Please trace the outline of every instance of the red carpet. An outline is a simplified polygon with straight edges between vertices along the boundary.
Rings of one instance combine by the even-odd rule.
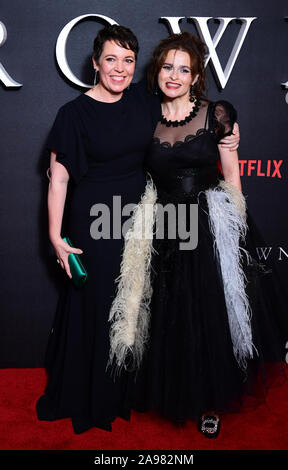
[[[260,450],[288,450],[288,382],[281,387],[272,389],[268,395],[266,403],[260,406],[257,410],[240,414],[228,415],[222,422],[222,428],[219,437],[215,440],[210,440],[201,435],[196,429],[195,423],[188,423],[185,428],[177,428],[163,420],[145,414],[133,413],[129,423],[119,418],[114,421],[112,433],[94,428],[80,435],[75,435],[72,430],[71,421],[67,419],[55,422],[38,422],[35,411],[35,404],[37,399],[43,391],[45,384],[45,373],[43,369],[1,369],[0,374],[0,450],[110,450],[114,449],[121,450]]]

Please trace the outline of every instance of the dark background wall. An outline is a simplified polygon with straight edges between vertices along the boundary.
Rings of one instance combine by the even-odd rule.
[[[266,254],[268,263],[273,260],[279,269],[282,281],[288,278],[287,205],[288,184],[287,165],[287,113],[286,90],[280,85],[288,80],[287,46],[288,42],[288,6],[286,0],[267,1],[247,0],[157,0],[135,1],[93,0],[31,0],[24,2],[20,0],[1,1],[0,20],[7,28],[7,39],[0,49],[0,62],[12,78],[23,85],[18,88],[7,88],[1,82],[0,93],[1,209],[1,269],[0,367],[42,367],[48,334],[55,310],[59,288],[63,274],[56,263],[47,235],[47,210],[46,206],[47,186],[46,170],[48,163],[43,156],[45,140],[59,107],[87,89],[74,86],[62,75],[55,58],[55,45],[60,31],[72,18],[89,13],[96,13],[110,17],[116,22],[130,27],[136,34],[141,46],[135,81],[140,79],[153,48],[159,40],[169,34],[167,24],[159,19],[164,16],[186,17],[180,22],[180,28],[197,34],[194,23],[186,18],[191,16],[224,17],[258,17],[252,23],[228,82],[223,91],[219,88],[208,64],[208,93],[211,99],[223,98],[232,102],[237,110],[241,129],[240,164],[243,169],[242,183],[251,214],[261,230],[265,240],[265,247],[259,247],[259,255]],[[93,71],[90,59],[94,37],[104,23],[93,18],[80,23],[72,30],[67,43],[67,58],[73,73],[85,83],[93,83]],[[228,26],[217,48],[217,53],[224,68],[240,28],[240,23],[234,20]],[[215,35],[219,22],[213,19],[209,21],[210,34]],[[248,161],[257,170],[248,171]],[[271,161],[271,174],[265,170]],[[274,159],[280,171],[275,173]]]

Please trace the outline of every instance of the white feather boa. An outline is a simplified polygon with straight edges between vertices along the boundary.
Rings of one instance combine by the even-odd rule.
[[[146,185],[145,191],[139,204],[135,207],[132,218],[132,225],[126,234],[124,250],[121,264],[120,275],[117,280],[117,292],[110,311],[109,319],[111,323],[110,334],[110,352],[108,366],[112,364],[117,373],[123,368],[139,368],[143,354],[145,345],[149,337],[150,303],[152,295],[151,276],[151,259],[153,252],[153,231],[156,218],[157,203],[157,191],[150,179]],[[245,198],[239,190],[223,180],[216,188],[205,190],[209,211],[209,223],[215,246],[215,253],[219,258],[222,274],[225,298],[234,353],[236,359],[240,367],[246,369],[247,359],[253,357],[253,348],[251,326],[251,313],[248,299],[245,289],[246,284],[245,275],[241,265],[242,254],[246,255],[249,263],[249,253],[238,245],[240,240],[245,238],[247,229],[246,218],[246,205]]]
[[[129,362],[129,368],[139,367],[142,357],[145,344],[148,339],[148,334],[150,315],[149,305],[152,297],[151,276],[151,260],[153,249],[153,231],[156,215],[156,208],[157,192],[151,180],[146,183],[145,191],[139,204],[135,207],[132,218],[132,225],[125,235],[125,245],[121,264],[120,275],[117,280],[118,285],[117,292],[110,311],[109,321],[112,323],[110,331],[110,353],[108,366],[115,359],[115,369],[118,373],[123,366],[127,368],[127,358]]]
[[[246,293],[246,278],[242,266],[242,258],[244,254],[247,258],[249,264],[250,256],[246,249],[240,247],[241,238],[244,242],[247,230],[246,215],[246,202],[242,192],[227,182],[223,181],[214,189],[205,190],[209,211],[209,222],[210,228],[215,240],[215,252],[218,257],[220,263],[227,311],[231,336],[233,345],[234,355],[239,365],[242,369],[246,369],[248,359],[253,357],[253,347],[251,325],[251,310],[248,297]]]

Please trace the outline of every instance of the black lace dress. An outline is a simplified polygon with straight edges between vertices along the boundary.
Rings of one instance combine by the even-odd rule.
[[[183,204],[188,208],[190,204],[198,204],[198,243],[196,249],[180,249],[178,232],[174,239],[168,236],[167,222],[164,239],[154,238],[154,250],[152,276],[153,293],[151,305],[150,339],[145,351],[141,367],[129,389],[133,408],[139,411],[155,410],[163,416],[177,422],[183,422],[187,419],[197,420],[202,413],[213,410],[219,413],[253,407],[264,399],[268,386],[283,381],[285,375],[281,363],[284,359],[284,339],[280,334],[275,298],[266,298],[262,289],[266,282],[271,294],[271,275],[257,264],[253,224],[248,213],[248,230],[245,241],[240,235],[239,241],[249,252],[251,257],[249,263],[245,251],[240,258],[246,281],[245,291],[248,296],[251,310],[250,339],[250,353],[242,363],[235,352],[249,336],[249,327],[238,345],[237,332],[234,328],[230,302],[234,284],[232,266],[229,280],[229,266],[225,273],[215,236],[211,229],[211,207],[214,212],[214,226],[221,217],[220,205],[213,206],[213,198],[223,194],[224,190],[219,184],[222,178],[217,143],[225,133],[231,132],[236,115],[234,108],[226,102],[209,103],[203,100],[197,116],[183,126],[171,127],[158,123],[146,166],[157,188],[158,203],[174,205]],[[196,222],[187,208],[186,228]],[[239,332],[246,324],[239,319]],[[208,194],[213,195],[209,203]]]

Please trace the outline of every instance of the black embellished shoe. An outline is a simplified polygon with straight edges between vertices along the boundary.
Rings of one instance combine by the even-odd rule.
[[[218,436],[220,429],[220,420],[218,416],[216,415],[202,415],[198,423],[198,430],[206,437],[212,439],[216,438]]]

